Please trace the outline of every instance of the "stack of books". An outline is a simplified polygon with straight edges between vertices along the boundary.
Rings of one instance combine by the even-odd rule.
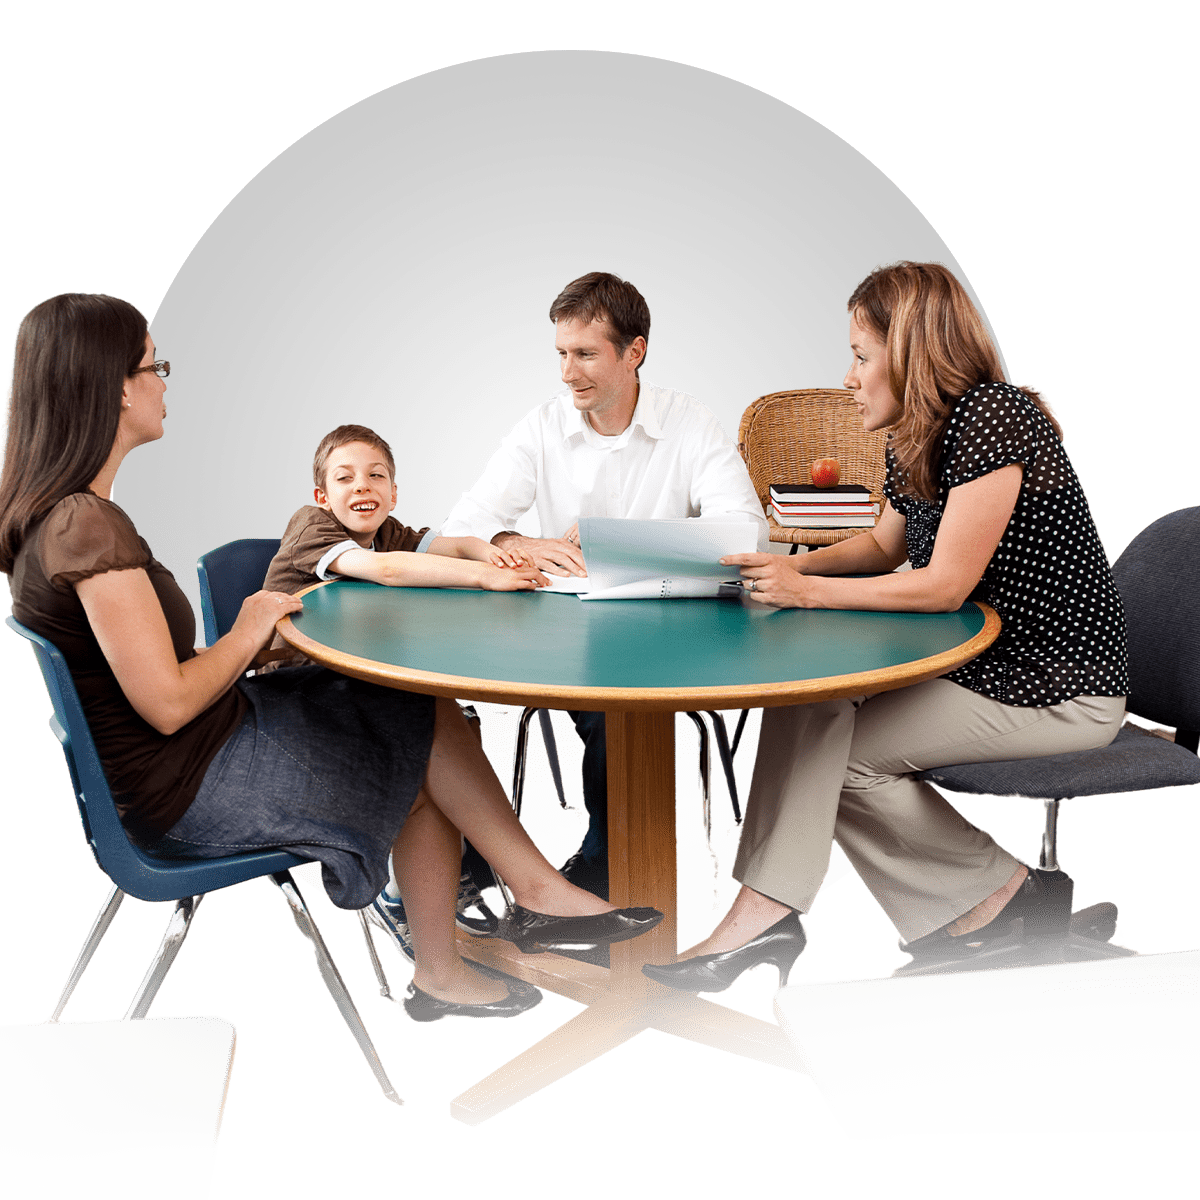
[[[779,526],[807,528],[874,528],[880,505],[871,502],[868,488],[856,485],[839,485],[831,487],[817,487],[813,485],[777,484],[769,487],[770,515]]]

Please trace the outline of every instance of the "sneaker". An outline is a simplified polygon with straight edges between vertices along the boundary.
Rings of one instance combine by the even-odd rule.
[[[499,924],[498,919],[492,912],[482,896],[480,889],[467,871],[461,875],[457,904],[456,925],[465,932],[478,937],[493,937]]]
[[[366,910],[366,914],[369,920],[392,937],[403,955],[415,963],[415,957],[402,900],[390,898],[383,890]]]

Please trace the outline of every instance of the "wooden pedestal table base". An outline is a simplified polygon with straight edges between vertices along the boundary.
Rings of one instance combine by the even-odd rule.
[[[638,996],[620,996],[609,989],[606,969],[552,954],[523,954],[509,943],[460,934],[457,941],[464,957],[486,964],[588,1007],[450,1101],[450,1117],[475,1127],[649,1029],[804,1075],[798,1056],[778,1026],[709,1000],[679,992],[646,979],[646,989]],[[595,973],[592,989],[581,977]]]
[[[459,936],[465,955],[588,1005],[584,1012],[453,1101],[452,1114],[465,1121],[479,1122],[650,1027],[749,1057],[796,1068],[796,1059],[776,1026],[653,983],[640,973],[644,962],[673,962],[676,952],[674,712],[808,703],[891,690],[941,675],[980,654],[1000,632],[995,612],[971,603],[952,614],[885,613],[763,609],[750,601],[698,600],[581,602],[561,596],[387,587],[342,579],[303,592],[305,609],[277,625],[285,641],[314,660],[357,679],[441,696],[573,710],[605,710],[607,717],[610,898],[618,907],[651,905],[665,914],[660,925],[645,935],[611,947],[609,970],[554,954],[526,955],[504,941]]]
[[[465,956],[588,1005],[579,1015],[453,1100],[451,1115],[470,1124],[479,1123],[647,1029],[656,1029],[750,1058],[799,1070],[796,1056],[778,1026],[741,1014],[709,1001],[656,984],[640,972],[644,962],[670,962],[676,955],[674,733],[674,712],[609,712],[606,716],[609,795],[610,897],[617,907],[652,905],[664,912],[664,920],[650,933],[610,947],[610,969],[555,954],[523,954],[511,943],[458,933],[459,948]]]

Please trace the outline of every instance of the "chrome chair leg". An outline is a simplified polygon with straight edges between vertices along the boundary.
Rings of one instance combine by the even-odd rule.
[[[386,1097],[399,1105],[403,1103],[393,1088],[347,989],[315,925],[289,872],[281,871],[270,876],[286,898],[297,926],[312,942],[319,970],[337,1006],[372,1070]]]
[[[717,711],[707,710],[712,723],[719,756],[729,791],[736,824],[741,825],[742,818],[733,767],[733,752],[730,747],[723,717]]]
[[[97,916],[73,967],[69,978],[61,994],[54,1012],[49,1019],[50,1023],[56,1023],[111,923],[126,893],[114,886],[104,905]]]
[[[370,930],[370,926],[364,910],[360,909],[358,913],[360,924],[377,980],[379,984],[381,996],[387,999],[393,998],[390,990],[390,986],[375,948]]]
[[[699,713],[689,711],[686,715],[692,720],[697,729],[700,741],[699,756],[699,769],[702,794],[702,803],[706,837],[711,853],[711,799],[709,745],[707,728]]]
[[[1057,820],[1060,800],[1045,800],[1046,819],[1039,864],[1040,868],[1046,870],[1059,870],[1056,854],[1056,836]]]
[[[190,928],[191,921],[203,895],[191,897],[183,897],[177,901],[166,931],[154,958],[125,1016],[124,1020],[135,1020],[144,1018],[177,955]]]
[[[529,722],[537,709],[533,707],[526,707],[519,718],[514,757],[513,779],[511,797],[512,806],[517,816],[520,817],[523,797]]]

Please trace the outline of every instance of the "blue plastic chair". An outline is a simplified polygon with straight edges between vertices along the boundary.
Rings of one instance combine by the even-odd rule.
[[[189,860],[160,857],[138,847],[125,833],[65,659],[53,644],[9,617],[6,624],[32,644],[54,708],[50,726],[63,748],[87,839],[99,866],[115,885],[96,919],[50,1020],[56,1023],[127,893],[145,901],[176,901],[176,905],[163,940],[124,1018],[139,1019],[146,1015],[187,934],[193,914],[206,893],[268,874],[285,896],[298,927],[311,940],[321,975],[387,1098],[402,1103],[390,1083],[364,1025],[291,876],[290,869],[308,860],[281,850],[251,852],[213,860]]]
[[[1125,727],[1109,746],[1095,750],[1029,759],[938,767],[920,773],[916,777],[953,791],[990,795],[1016,795],[1043,800],[1047,812],[1039,866],[1057,870],[1057,818],[1062,799],[1200,783],[1200,583],[1200,506],[1176,511],[1155,521],[1133,540],[1112,568],[1126,613],[1132,686],[1126,711],[1176,730],[1174,742]],[[1129,954],[1125,949],[1104,945],[1115,931],[1116,907],[1103,903],[1074,916],[1061,945],[1066,958],[1098,958]],[[1000,950],[1000,955],[1020,956],[1019,945]],[[985,964],[980,956],[980,965],[1004,965],[993,956]]]
[[[201,556],[197,563],[206,646],[211,646],[232,628],[245,598],[261,589],[270,563],[280,546],[280,539],[242,539],[228,543]]]

